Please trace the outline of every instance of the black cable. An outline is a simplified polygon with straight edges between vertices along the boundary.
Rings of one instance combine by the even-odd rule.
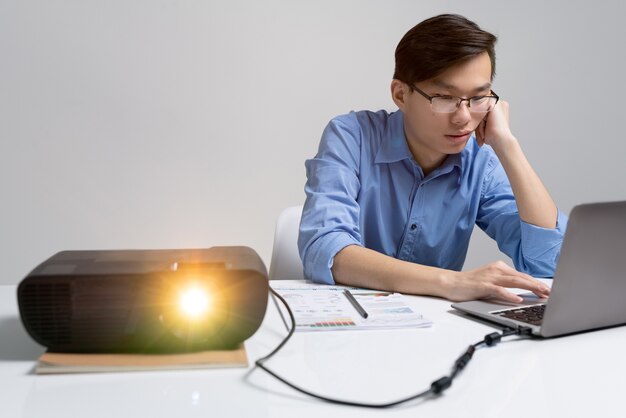
[[[265,371],[277,379],[293,389],[306,395],[331,403],[343,405],[382,409],[391,407],[430,395],[438,395],[450,387],[454,379],[465,367],[471,359],[476,349],[483,345],[490,347],[496,345],[504,337],[515,335],[521,336],[530,335],[531,329],[527,327],[509,328],[505,328],[502,333],[495,332],[487,335],[480,341],[469,346],[467,350],[456,360],[449,376],[444,376],[437,380],[432,382],[430,387],[422,392],[411,396],[394,401],[385,403],[365,403],[350,401],[329,397],[311,392],[294,384],[277,374],[267,367],[264,363],[274,356],[289,340],[295,332],[296,325],[295,318],[288,304],[283,297],[270,287],[270,292],[280,300],[286,308],[291,322],[291,327],[287,335],[275,349],[265,356],[260,358],[255,361],[255,366]]]

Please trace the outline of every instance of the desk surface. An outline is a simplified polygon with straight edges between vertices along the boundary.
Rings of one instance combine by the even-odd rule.
[[[257,369],[236,369],[39,376],[33,373],[35,361],[44,350],[30,339],[23,329],[18,315],[15,286],[0,286],[0,409],[2,417],[290,417],[365,417],[369,416],[480,417],[525,417],[538,410],[538,416],[623,416],[626,407],[622,406],[623,377],[626,373],[626,326],[554,339],[504,342],[495,347],[480,349],[449,390],[438,399],[416,402],[386,410],[374,410],[331,405],[301,395]],[[448,373],[453,361],[469,345],[495,329],[486,324],[465,318],[453,311],[448,301],[426,297],[407,297],[409,304],[435,322],[431,328],[408,330],[312,332],[298,333],[268,365],[280,374],[313,391],[341,398],[370,402],[390,401],[422,391],[434,380]],[[250,362],[272,350],[287,333],[274,304],[270,302],[262,327],[246,343]]]

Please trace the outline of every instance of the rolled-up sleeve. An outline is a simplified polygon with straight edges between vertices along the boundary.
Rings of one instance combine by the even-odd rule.
[[[559,209],[557,216],[557,224],[555,228],[544,228],[527,223],[520,219],[516,202],[508,179],[502,166],[495,156],[489,162],[481,193],[481,199],[477,217],[476,224],[497,242],[499,249],[511,258],[517,270],[538,277],[553,277],[555,272],[568,219]]]
[[[360,130],[352,114],[333,119],[324,130],[317,155],[305,162],[307,181],[305,188],[306,198],[299,230],[298,247],[304,268],[305,277],[319,283],[334,284],[331,269],[335,255],[347,245],[361,245],[361,235],[359,229],[359,206],[356,200],[360,189],[359,175],[360,153]]]

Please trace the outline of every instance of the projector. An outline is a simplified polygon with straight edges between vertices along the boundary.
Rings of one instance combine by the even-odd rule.
[[[139,353],[184,352],[235,348],[257,330],[266,313],[269,285],[265,266],[255,251],[247,247],[213,247],[208,249],[71,251],[60,252],[43,262],[24,278],[18,286],[18,302],[21,319],[25,328],[33,339],[53,352],[98,353]]]

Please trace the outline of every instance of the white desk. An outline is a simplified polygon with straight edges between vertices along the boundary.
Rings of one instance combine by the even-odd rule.
[[[472,361],[443,396],[434,400],[420,401],[387,410],[373,410],[332,405],[300,395],[259,370],[234,369],[41,376],[33,375],[35,360],[44,350],[30,339],[23,329],[18,316],[15,286],[0,286],[0,417],[204,417],[366,417],[370,416],[445,417],[528,417],[532,411],[539,412],[535,416],[579,417],[594,416],[626,416],[626,408],[622,403],[626,370],[626,326],[551,340],[504,342],[494,347],[477,350]],[[434,327],[414,330],[350,331],[311,333],[297,333],[289,343],[268,365],[293,381],[311,390],[341,398],[372,402],[394,400],[423,390],[434,380],[448,373],[453,362],[468,345],[479,340],[494,328],[453,313],[447,301],[425,297],[409,297],[410,304],[434,321]],[[246,342],[250,363],[276,346],[287,332],[272,301],[260,330]]]

